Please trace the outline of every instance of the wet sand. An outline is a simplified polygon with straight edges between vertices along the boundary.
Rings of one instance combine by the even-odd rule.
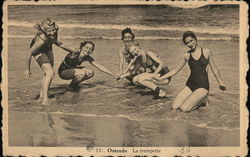
[[[10,110],[9,127],[9,134],[15,136],[9,136],[9,146],[34,146],[59,147],[64,146],[71,147],[85,147],[89,146],[98,147],[110,147],[114,146],[119,147],[125,146],[128,147],[132,146],[149,147],[159,147],[182,146],[239,146],[239,131],[228,131],[221,129],[213,129],[198,127],[190,124],[172,120],[168,121],[146,120],[140,121],[119,117],[113,117],[90,115],[85,115],[81,116],[69,114],[57,113],[42,113],[26,112]]]

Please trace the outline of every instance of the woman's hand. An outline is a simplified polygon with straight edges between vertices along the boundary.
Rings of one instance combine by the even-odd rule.
[[[154,75],[153,78],[158,81],[162,81],[162,79],[160,79],[160,75]]]
[[[24,74],[27,79],[29,78],[31,74],[30,70],[25,70]]]
[[[221,82],[219,86],[220,90],[225,91],[226,90],[226,86],[222,83]]]
[[[118,82],[121,78],[119,77],[121,76],[116,74],[114,76],[116,80],[117,78]]]

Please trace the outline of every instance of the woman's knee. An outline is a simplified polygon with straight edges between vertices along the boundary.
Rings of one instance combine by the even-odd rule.
[[[180,108],[182,112],[190,112],[192,108],[187,107],[187,105],[183,104]]]
[[[174,102],[173,102],[171,106],[171,109],[175,110],[179,108],[180,105],[179,105]]]
[[[51,70],[47,70],[45,73],[47,74],[45,75],[51,78],[53,78],[55,74],[54,70],[53,69],[49,69]]]
[[[137,79],[138,83],[140,83],[146,80],[146,78],[142,75],[138,76]]]
[[[86,75],[89,79],[90,78],[94,76],[94,71],[89,69],[89,70],[86,71]]]
[[[132,83],[138,84],[138,76],[134,76],[132,80],[134,82]]]

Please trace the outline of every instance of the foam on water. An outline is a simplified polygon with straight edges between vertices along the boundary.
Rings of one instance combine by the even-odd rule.
[[[120,39],[120,37],[119,36],[109,37],[105,36],[101,37],[89,36],[60,36],[60,38],[65,39],[104,39],[113,40]],[[136,38],[139,40],[180,40],[183,38],[177,37],[169,37],[153,36],[137,36]],[[198,40],[229,40],[238,40],[238,38],[228,37],[198,37]],[[31,35],[8,35],[9,38],[29,38],[31,39],[35,36]]]
[[[60,112],[56,111],[58,112],[50,112],[51,114],[64,115],[76,116],[89,117],[96,117],[103,118],[101,117],[108,118],[123,118],[134,121],[144,121],[145,119],[137,117],[132,117],[128,115],[124,115],[120,114],[116,115],[111,115],[97,114],[93,114],[77,113],[72,113]],[[206,128],[211,129],[219,129],[227,131],[236,131],[240,130],[238,128],[234,128],[222,127],[209,126],[205,123],[196,124],[194,123],[191,125],[194,125],[198,127]],[[179,120],[179,118],[178,117],[172,118],[169,117],[165,119],[157,119],[157,121],[161,120],[170,121],[168,120],[175,121],[189,122],[184,120]],[[155,119],[147,119],[147,121],[155,121]],[[37,112],[40,113],[45,113],[47,114],[49,112]]]
[[[135,25],[128,25],[120,24],[122,25],[112,24],[76,24],[62,23],[58,23],[59,27],[62,28],[75,28],[90,29],[109,30],[115,30],[113,29],[121,30],[127,27],[131,28],[134,30],[139,30],[158,31],[183,31],[181,32],[188,30],[193,31],[198,33],[207,34],[228,34],[237,35],[239,34],[239,30],[237,30],[229,28],[207,27],[206,29],[199,27],[189,27],[169,26],[163,26],[165,27],[157,26]],[[9,21],[8,24],[8,26],[24,27],[30,27],[28,28],[34,27],[35,24],[33,23],[21,21]]]

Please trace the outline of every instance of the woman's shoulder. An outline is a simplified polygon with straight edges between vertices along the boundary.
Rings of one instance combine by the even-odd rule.
[[[76,50],[70,53],[68,53],[67,57],[71,58],[75,58],[76,57],[80,54],[80,50]]]
[[[119,50],[119,52],[123,54],[127,54],[126,51],[126,50],[125,46],[122,46]]]
[[[211,54],[211,50],[208,48],[202,48],[203,52],[203,54],[207,59]]]
[[[182,56],[185,60],[188,60],[190,56],[190,51],[186,51],[188,52],[184,52]]]

